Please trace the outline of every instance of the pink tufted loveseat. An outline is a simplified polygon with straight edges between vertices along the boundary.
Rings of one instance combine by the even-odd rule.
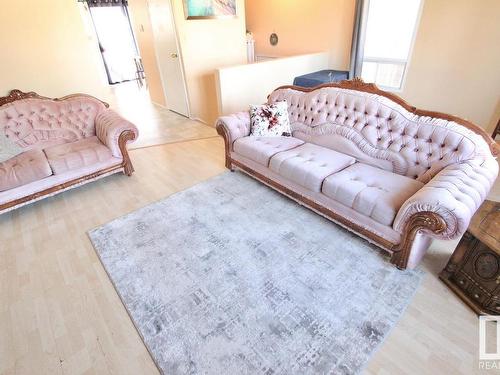
[[[293,137],[251,137],[249,113],[243,112],[218,118],[217,131],[225,139],[226,167],[232,170],[237,168],[388,251],[392,254],[391,262],[401,269],[415,267],[427,250],[433,238],[452,239],[464,234],[472,216],[486,197],[498,174],[498,164],[495,157],[499,150],[498,145],[478,126],[454,116],[416,109],[397,96],[380,90],[374,85],[357,79],[306,89],[290,86],[278,88],[268,98],[269,103],[287,100]]]
[[[128,175],[133,174],[133,168],[125,144],[136,139],[139,132],[135,126],[108,108],[107,104],[93,97],[83,94],[76,94],[57,99],[52,99],[40,96],[32,92],[26,93],[14,89],[8,96],[0,98],[0,130],[8,140],[21,148],[23,152],[0,164],[0,214],[29,203],[117,172],[123,172]]]

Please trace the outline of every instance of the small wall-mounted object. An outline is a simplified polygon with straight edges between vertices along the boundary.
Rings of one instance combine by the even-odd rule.
[[[183,0],[186,19],[190,20],[201,19],[235,18],[237,16],[236,9],[236,0],[207,0],[203,1],[195,0]]]
[[[274,46],[276,46],[278,43],[279,39],[277,34],[276,33],[272,33],[270,36],[269,40],[271,45]]]

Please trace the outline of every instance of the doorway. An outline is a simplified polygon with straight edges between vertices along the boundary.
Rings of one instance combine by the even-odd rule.
[[[190,118],[189,107],[181,54],[178,45],[175,25],[170,0],[135,0],[129,4],[126,0],[86,0],[82,8],[89,36],[94,40],[96,49],[104,50],[103,57],[104,67],[107,71],[111,90],[109,100],[111,107],[139,128],[139,138],[129,148],[138,148],[190,140],[208,138],[217,136],[215,129]],[[147,84],[136,84],[134,56],[140,57]]]
[[[139,52],[133,32],[128,9],[126,2],[119,1],[106,3],[98,2],[88,2],[89,6],[89,12],[94,26],[98,41],[101,54],[109,84],[115,84],[135,80],[141,80],[145,77],[141,69]]]
[[[86,0],[89,14],[99,45],[109,83],[113,85],[118,83],[136,80],[142,85],[146,78],[155,81],[151,83],[155,90],[155,95],[161,90],[161,100],[157,98],[156,102],[185,117],[190,117],[189,103],[183,64],[177,36],[171,0],[136,0],[129,7],[128,0]],[[144,62],[140,56],[140,52],[144,52]],[[148,69],[152,74],[148,78]]]
[[[169,0],[147,0],[157,60],[163,87],[167,108],[186,117],[189,117],[189,108],[188,95],[186,86],[181,53],[179,47],[171,1]]]

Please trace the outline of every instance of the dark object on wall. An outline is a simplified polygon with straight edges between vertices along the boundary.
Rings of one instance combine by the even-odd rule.
[[[271,45],[276,46],[278,43],[279,39],[276,33],[272,33],[269,40]]]
[[[486,200],[473,217],[470,225],[454,252],[445,268],[439,275],[440,279],[469,306],[478,314],[489,314],[500,315],[500,203]]]
[[[348,71],[326,70],[319,71],[296,77],[295,78],[293,83],[295,86],[308,87],[314,87],[322,84],[334,82],[338,82],[348,79]]]
[[[89,7],[96,7],[115,6],[127,6],[128,4],[128,0],[86,0],[87,3]]]

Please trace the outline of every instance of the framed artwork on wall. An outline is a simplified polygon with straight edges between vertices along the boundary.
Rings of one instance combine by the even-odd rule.
[[[187,19],[203,19],[226,18],[232,18],[236,17],[236,0],[183,0],[185,13]]]

